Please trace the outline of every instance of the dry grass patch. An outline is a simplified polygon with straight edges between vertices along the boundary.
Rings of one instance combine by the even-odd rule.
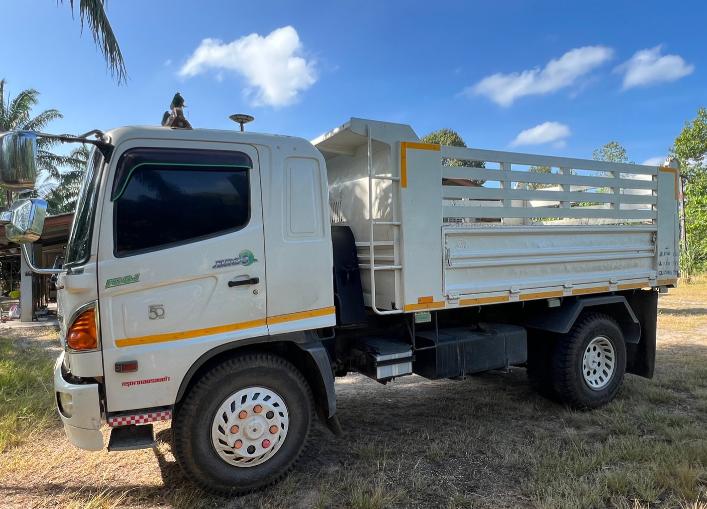
[[[53,400],[52,375],[53,358],[43,345],[35,342],[22,342],[0,337],[0,452],[12,447],[20,445],[32,437],[55,425],[57,420],[54,410]]]
[[[2,343],[0,367],[8,373],[27,371],[18,377],[0,378],[0,394],[16,394],[8,405],[0,401],[0,422],[19,422],[2,418],[23,408],[43,429],[41,442],[32,438],[30,426],[5,424],[16,440],[0,456],[0,506],[9,507],[262,508],[478,508],[581,508],[610,507],[619,509],[666,508],[707,509],[707,317],[707,279],[698,279],[660,298],[657,374],[651,381],[629,375],[616,401],[594,412],[573,412],[533,393],[522,369],[471,377],[462,381],[427,381],[418,377],[404,377],[384,387],[359,375],[337,380],[338,412],[345,434],[337,438],[318,426],[314,431],[310,448],[298,467],[281,483],[260,492],[236,498],[211,497],[198,490],[185,478],[171,454],[169,427],[159,425],[157,449],[119,453],[88,453],[69,446],[55,419],[48,372],[51,362],[37,342],[18,339]]]
[[[677,288],[670,289],[669,293],[660,296],[659,305],[659,324],[667,330],[675,332],[688,332],[705,328],[704,332],[707,333],[707,276],[697,276],[688,280],[682,280]]]

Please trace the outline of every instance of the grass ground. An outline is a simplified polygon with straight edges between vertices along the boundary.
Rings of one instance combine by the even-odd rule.
[[[363,509],[394,507],[534,507],[538,508],[611,507],[631,509],[657,507],[707,509],[707,279],[699,279],[660,297],[657,373],[651,381],[628,375],[616,401],[594,412],[572,412],[531,392],[521,368],[507,374],[493,373],[458,381],[431,381],[407,376],[384,387],[361,376],[348,376],[337,383],[339,415],[346,433],[339,439],[317,428],[308,454],[295,471],[281,483],[265,491],[235,499],[208,497],[193,487],[177,467],[169,447],[169,427],[159,428],[157,449],[120,453],[87,453],[67,444],[53,410],[50,370],[56,351],[55,337],[49,333],[31,340],[18,336],[0,339],[0,505],[4,507],[229,507],[347,507]]]

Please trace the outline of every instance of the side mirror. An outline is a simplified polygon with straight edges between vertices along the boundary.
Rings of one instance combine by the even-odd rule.
[[[40,199],[34,198],[32,199],[24,199],[16,201],[9,210],[0,213],[0,224],[5,224],[6,236],[9,241],[19,244],[23,244],[35,242],[41,236],[43,229],[47,206],[47,201]]]
[[[11,189],[33,189],[37,174],[36,158],[37,152],[36,133],[28,131],[13,131],[15,132],[0,133],[0,184]]]

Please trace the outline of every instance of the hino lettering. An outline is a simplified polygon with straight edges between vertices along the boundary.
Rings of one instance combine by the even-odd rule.
[[[138,274],[122,276],[122,277],[113,278],[106,280],[105,288],[109,288],[138,282],[140,277],[139,272]]]
[[[334,379],[357,371],[383,384],[412,373],[431,380],[452,379],[490,370],[524,369],[533,387],[570,407],[593,410],[615,399],[625,376],[652,377],[655,367],[657,295],[678,284],[678,162],[647,166],[421,143],[412,126],[353,118],[311,141],[295,137],[226,130],[194,129],[185,121],[173,127],[122,127],[77,137],[20,131],[0,134],[0,184],[15,189],[33,189],[37,174],[36,141],[41,138],[93,144],[61,270],[37,267],[28,247],[42,235],[46,201],[22,198],[1,216],[9,240],[21,244],[26,263],[37,273],[56,273],[62,347],[53,375],[57,406],[69,442],[86,450],[102,450],[106,432],[110,452],[155,446],[153,422],[171,420],[173,453],[187,477],[208,491],[225,494],[249,492],[284,478],[305,452],[315,417],[333,432],[340,433]],[[529,171],[531,167],[550,167],[549,173]],[[474,161],[474,166],[457,166],[457,161]]]
[[[253,254],[250,250],[245,250],[240,252],[239,256],[232,258],[225,259],[221,260],[217,260],[214,264],[212,268],[218,268],[229,267],[233,266],[238,265],[248,266],[257,261]]]

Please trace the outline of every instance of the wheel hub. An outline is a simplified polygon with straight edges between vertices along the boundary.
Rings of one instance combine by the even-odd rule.
[[[256,440],[262,436],[267,426],[265,422],[265,419],[259,416],[257,416],[249,419],[244,428],[244,434],[248,439],[252,440]]]
[[[282,398],[272,390],[262,387],[250,387],[238,391],[225,400],[214,415],[212,427],[212,443],[219,457],[231,465],[242,467],[251,467],[265,462],[275,454],[285,440],[289,423],[289,416],[287,408]]]
[[[616,362],[614,349],[610,340],[603,336],[599,336],[592,339],[587,346],[584,353],[582,363],[582,372],[585,383],[593,390],[600,390],[607,386],[611,380],[615,371]]]

